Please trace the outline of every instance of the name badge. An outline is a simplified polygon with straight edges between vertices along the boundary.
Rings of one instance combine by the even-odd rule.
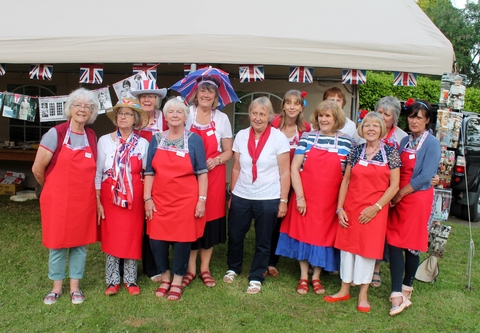
[[[181,151],[177,151],[176,154],[177,156],[181,157],[185,157],[185,153]]]
[[[209,136],[210,136],[214,134],[215,132],[212,130],[211,130],[206,133],[208,137]]]
[[[338,149],[334,148],[330,148],[329,147],[328,152],[338,153]]]
[[[415,154],[410,154],[409,157],[409,159],[415,159]]]
[[[361,161],[360,159],[359,164],[363,166],[368,166],[368,161],[362,160]]]
[[[86,158],[91,158],[92,157],[91,153],[86,152],[85,155]]]

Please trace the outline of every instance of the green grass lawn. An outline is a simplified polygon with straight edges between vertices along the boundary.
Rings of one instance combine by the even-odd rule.
[[[382,286],[369,292],[372,309],[370,313],[359,313],[356,309],[356,298],[359,288],[352,288],[352,300],[329,305],[311,291],[306,295],[298,295],[295,291],[299,276],[298,263],[294,260],[282,258],[278,267],[281,275],[276,278],[268,277],[259,295],[246,295],[246,291],[249,266],[253,251],[253,231],[249,233],[246,246],[246,260],[243,273],[230,286],[220,281],[226,270],[226,245],[215,247],[210,271],[217,280],[217,287],[206,289],[198,278],[186,289],[180,302],[171,302],[155,297],[154,292],[158,286],[143,275],[139,276],[139,284],[142,290],[142,295],[133,298],[123,287],[118,295],[110,297],[104,296],[104,255],[97,244],[89,246],[85,276],[80,285],[87,298],[84,304],[72,305],[68,296],[67,281],[64,286],[64,294],[55,305],[49,306],[43,304],[43,297],[52,287],[47,275],[48,250],[41,245],[41,225],[37,200],[21,203],[10,202],[7,196],[0,196],[0,332],[257,332],[480,332],[479,261],[474,257],[471,282],[472,290],[466,289],[468,282],[467,270],[470,235],[469,228],[459,224],[453,224],[444,258],[439,259],[440,273],[436,282],[428,284],[416,281],[414,285],[413,306],[400,315],[392,318],[388,317],[390,286],[388,264],[382,266]],[[322,281],[328,293],[335,293],[340,287],[339,275],[324,275]],[[479,243],[480,228],[473,228],[473,241]]]

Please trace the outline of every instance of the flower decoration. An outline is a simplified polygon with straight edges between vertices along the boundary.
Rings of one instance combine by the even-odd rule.
[[[415,103],[415,99],[413,98],[409,98],[404,104],[405,108],[407,108],[411,106],[411,105]]]
[[[306,91],[302,91],[301,94],[301,96],[303,100],[303,105],[304,107],[308,106],[308,104],[306,100],[307,93]]]
[[[364,118],[368,113],[369,111],[365,109],[358,112],[358,123],[360,124]]]

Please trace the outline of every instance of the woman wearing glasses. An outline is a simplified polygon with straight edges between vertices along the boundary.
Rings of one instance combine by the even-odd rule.
[[[95,132],[85,126],[93,123],[98,115],[99,103],[95,94],[81,87],[70,94],[65,104],[64,114],[68,121],[52,128],[42,138],[32,169],[34,175],[39,185],[43,187],[40,199],[42,226],[42,244],[50,250],[49,261],[49,277],[53,282],[53,289],[44,297],[44,303],[49,305],[55,303],[62,293],[63,280],[66,276],[66,268],[67,252],[69,252],[70,295],[73,304],[83,303],[85,297],[79,287],[79,280],[83,277],[86,257],[86,245],[96,242],[97,238],[96,229],[96,205],[94,179],[95,175],[97,149]]]
[[[148,141],[133,131],[143,128],[148,123],[148,115],[141,107],[138,100],[131,98],[127,98],[118,102],[114,107],[107,109],[106,114],[118,129],[116,131],[105,135],[100,138],[98,144],[97,170],[95,180],[98,221],[101,225],[101,231],[102,251],[106,253],[106,295],[115,295],[120,288],[120,276],[119,265],[120,259],[124,259],[124,268],[123,277],[125,286],[131,295],[140,295],[140,289],[137,284],[137,260],[141,259],[144,216],[143,191],[142,172],[146,166],[146,158],[148,147]]]

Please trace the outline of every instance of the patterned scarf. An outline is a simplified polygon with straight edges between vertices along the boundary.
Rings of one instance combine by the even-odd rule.
[[[114,204],[124,208],[132,209],[133,199],[133,188],[131,172],[131,165],[130,160],[131,154],[135,149],[138,144],[139,138],[138,134],[131,133],[127,140],[123,140],[119,130],[117,130],[116,146],[117,148],[112,169],[112,179],[113,181],[111,189],[112,196],[112,200]]]
[[[396,137],[394,133],[396,129],[396,126],[393,126],[388,134],[383,138],[384,139],[379,140],[385,144],[397,149],[398,151],[399,147],[399,142],[397,142]]]
[[[252,126],[249,134],[248,145],[248,152],[252,159],[252,185],[257,178],[257,166],[256,164],[261,153],[269,137],[271,130],[271,126],[269,123],[264,131],[261,135],[257,145],[255,143],[255,132]]]

